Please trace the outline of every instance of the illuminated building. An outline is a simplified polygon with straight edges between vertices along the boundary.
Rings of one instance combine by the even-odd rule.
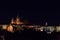
[[[16,22],[16,24],[23,24],[23,21],[22,23],[20,19],[17,15]]]
[[[17,15],[17,17],[15,21],[12,17],[11,24],[23,24],[25,23],[21,22],[21,20]]]
[[[6,30],[7,29],[7,25],[2,25],[2,29]]]
[[[60,26],[57,26],[56,29],[57,32],[60,32]]]
[[[31,25],[26,28],[33,28],[33,25]]]
[[[12,32],[13,32],[13,26],[10,24],[7,29],[7,31]]]
[[[43,31],[43,27],[40,27],[40,31]]]
[[[15,24],[15,21],[12,17],[11,24]]]
[[[55,29],[54,26],[50,26],[50,30],[52,33]]]
[[[2,25],[2,29],[6,30],[7,28],[7,31],[12,32],[14,32],[16,30],[24,30],[24,28],[33,29],[37,31],[47,31],[45,32],[50,33],[54,31],[55,30],[58,32],[60,32],[60,26],[56,26],[56,30],[54,27],[55,26],[47,26],[48,24],[46,21],[45,26],[35,25],[36,24],[31,25],[27,25],[23,22],[21,20],[17,15],[16,19],[15,21],[13,17],[10,24],[11,25]],[[16,23],[17,25],[15,25]],[[12,24],[13,24],[13,25],[12,26]],[[18,24],[19,24],[20,25],[18,25]],[[21,25],[22,24],[24,25]]]

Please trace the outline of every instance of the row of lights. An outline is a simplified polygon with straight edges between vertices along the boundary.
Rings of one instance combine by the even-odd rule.
[[[52,32],[55,30],[57,31],[55,32],[60,32],[60,26],[56,26],[56,28],[53,27],[55,26],[51,26],[45,27],[44,26],[38,27],[38,25],[36,26],[30,25],[32,26],[20,26],[21,29],[22,27],[31,28],[35,29],[36,31],[40,30],[38,31],[44,31],[42,30],[47,31],[47,33]],[[6,29],[5,30],[7,29],[7,31],[11,32],[15,31],[13,29],[13,25],[10,24],[9,26],[7,25],[2,25],[2,29]],[[19,27],[16,27],[19,25],[16,26],[15,24],[16,28],[20,28]],[[44,29],[45,29],[46,30],[44,30]]]

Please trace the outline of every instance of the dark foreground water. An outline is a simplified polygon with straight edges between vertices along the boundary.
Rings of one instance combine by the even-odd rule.
[[[7,31],[2,31],[0,32],[0,36],[4,35],[4,39],[7,40],[60,40],[60,33],[52,32],[54,33],[48,34],[46,32],[42,32],[33,30],[34,31],[30,30],[25,30],[23,31],[16,31],[13,33],[11,33]],[[1,36],[0,39],[1,40],[2,40]]]

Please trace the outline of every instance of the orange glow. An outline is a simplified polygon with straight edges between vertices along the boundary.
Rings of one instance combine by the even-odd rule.
[[[16,24],[23,24],[23,21],[22,23],[18,17],[16,19]]]
[[[13,28],[12,25],[9,25],[7,29],[7,31],[12,32],[13,32]]]
[[[33,26],[28,26],[28,28],[33,28]]]
[[[15,21],[12,17],[11,24],[15,24]]]
[[[25,23],[21,22],[19,17],[17,16],[16,20],[15,21],[12,17],[11,24],[23,24]]]

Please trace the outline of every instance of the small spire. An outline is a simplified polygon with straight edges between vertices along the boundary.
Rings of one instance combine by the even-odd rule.
[[[19,11],[17,14],[17,17],[19,17]]]
[[[14,24],[14,18],[11,19],[11,24]]]
[[[46,22],[45,25],[46,26],[49,24]]]
[[[17,17],[19,17],[19,8],[17,8]]]

